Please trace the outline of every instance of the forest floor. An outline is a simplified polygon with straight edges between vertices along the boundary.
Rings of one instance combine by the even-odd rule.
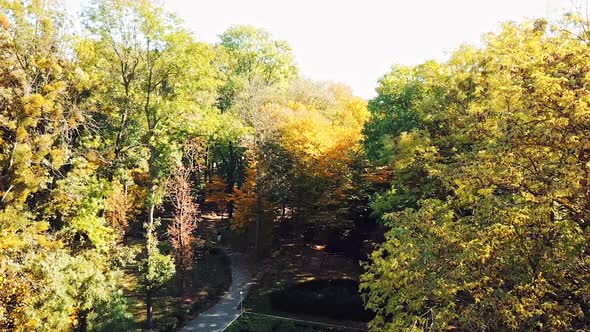
[[[232,279],[229,259],[222,251],[218,250],[213,241],[215,232],[213,228],[199,231],[199,237],[205,241],[204,249],[198,256],[192,274],[188,279],[184,292],[180,290],[178,283],[173,281],[169,282],[159,291],[154,300],[154,330],[172,330],[216,304],[220,298],[229,287]],[[146,331],[145,327],[146,315],[145,300],[143,296],[138,290],[138,283],[139,273],[136,266],[129,266],[125,271],[123,283],[135,324],[133,331]],[[131,238],[127,240],[127,245],[140,252],[144,244],[143,239]],[[204,218],[203,225],[208,227],[216,222],[214,217],[212,221]]]
[[[218,332],[222,331],[239,316],[241,308],[241,303],[243,298],[247,293],[250,286],[251,279],[250,268],[247,257],[243,254],[232,252],[227,249],[223,249],[228,255],[231,262],[232,282],[229,289],[219,300],[216,304],[207,310],[201,313],[194,319],[188,322],[180,331],[183,332],[195,331],[208,332]]]
[[[291,332],[353,332],[364,331],[364,328],[359,329],[347,327],[325,325],[325,322],[319,323],[298,320],[277,318],[270,316],[253,314],[246,312],[230,325],[224,332],[274,332],[278,331]]]
[[[366,323],[354,321],[343,321],[321,316],[297,313],[289,313],[283,312],[273,307],[269,295],[292,284],[319,279],[329,279],[333,280],[348,279],[357,281],[361,273],[361,269],[357,260],[343,255],[326,252],[324,245],[311,243],[305,244],[301,235],[292,234],[289,236],[276,239],[274,248],[271,255],[257,263],[257,268],[255,281],[245,302],[246,310],[259,313],[349,327],[362,329],[366,328]]]
[[[320,279],[348,279],[358,281],[361,270],[357,260],[344,255],[327,252],[322,244],[303,240],[303,235],[296,232],[281,235],[276,230],[270,256],[260,259],[246,253],[253,251],[247,234],[229,231],[230,222],[216,213],[206,213],[197,229],[197,235],[204,243],[204,248],[196,263],[191,279],[184,294],[180,291],[177,283],[171,282],[162,289],[154,300],[154,320],[155,330],[174,330],[185,325],[201,313],[210,312],[218,302],[231,304],[223,306],[222,311],[236,316],[235,305],[235,294],[230,293],[229,298],[224,300],[227,291],[232,283],[232,276],[229,258],[218,247],[223,246],[228,253],[234,253],[240,256],[240,263],[251,267],[252,283],[244,300],[244,309],[250,312],[273,315],[295,319],[362,329],[366,328],[366,323],[355,321],[344,321],[316,315],[283,312],[273,307],[270,298],[270,294],[296,283]],[[138,270],[135,265],[126,270],[124,283],[136,325],[134,331],[145,331],[144,326],[146,314],[144,297],[137,291]],[[127,243],[139,251],[143,244],[142,239],[131,239]],[[222,234],[221,243],[216,243],[218,233]],[[248,321],[259,322],[260,318]]]

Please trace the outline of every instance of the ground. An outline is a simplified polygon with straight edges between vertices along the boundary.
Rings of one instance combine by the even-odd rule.
[[[154,319],[156,324],[172,326],[186,325],[185,331],[216,331],[217,326],[229,324],[238,314],[237,308],[239,303],[235,290],[243,286],[242,271],[247,270],[248,282],[252,276],[253,283],[244,302],[244,311],[273,315],[364,330],[366,326],[364,322],[348,321],[341,321],[325,317],[302,314],[285,313],[273,308],[270,302],[269,294],[290,284],[317,279],[347,279],[358,280],[361,270],[357,260],[341,254],[329,253],[322,243],[304,240],[303,232],[291,232],[285,234],[275,230],[275,237],[270,255],[265,258],[257,258],[243,252],[253,252],[250,247],[247,234],[229,231],[229,221],[214,214],[206,214],[198,229],[198,236],[210,245],[215,242],[218,233],[222,232],[222,242],[213,246],[223,245],[226,253],[240,257],[237,264],[234,256],[232,267],[239,270],[236,275],[239,280],[234,280],[229,293],[223,294],[229,287],[232,278],[227,257],[216,250],[204,254],[197,262],[189,292],[184,296],[179,296],[177,284],[172,283],[166,286],[155,300]],[[342,329],[324,327],[266,317],[253,317],[251,313],[239,318],[229,331],[267,331],[262,327],[267,326],[274,331],[346,331]],[[136,322],[136,331],[140,331],[145,319],[145,305],[143,297],[135,291],[137,276],[137,271],[132,268],[127,271],[125,282]],[[138,240],[132,245],[140,248],[143,242]]]
[[[182,324],[215,304],[223,293],[228,289],[231,282],[231,274],[229,266],[229,259],[209,241],[196,261],[186,292],[182,294],[177,283],[172,281],[163,287],[154,300],[154,327],[161,330],[171,329]],[[124,281],[124,291],[127,296],[135,322],[135,331],[143,331],[146,318],[145,298],[137,290],[137,282],[139,274],[136,266],[130,266],[125,270]],[[143,239],[129,238],[127,244],[140,253],[143,245]],[[207,241],[213,237],[206,237]],[[205,224],[210,223],[206,220]]]
[[[214,236],[222,231],[223,243],[228,246],[224,249],[231,256],[232,284],[230,290],[221,298],[220,302],[188,323],[181,331],[204,331],[211,332],[223,331],[224,327],[238,317],[241,299],[240,290],[244,290],[244,294],[248,293],[244,306],[245,313],[225,331],[250,331],[254,332],[275,331],[307,331],[311,332],[338,331],[346,331],[365,330],[366,324],[361,322],[338,320],[310,315],[286,313],[275,309],[270,303],[268,294],[289,284],[316,279],[347,279],[358,280],[360,269],[357,260],[340,255],[327,253],[322,245],[304,244],[299,234],[295,233],[275,239],[275,249],[269,257],[261,259],[239,253],[240,249],[247,249],[244,240],[246,234],[229,233],[227,221],[209,216],[208,223],[203,224],[200,231],[206,238]],[[277,315],[307,321],[303,322],[258,315],[253,312]],[[248,284],[251,274],[256,276],[252,285]],[[250,288],[250,292],[245,292],[245,288]],[[335,326],[320,325],[329,323]],[[308,321],[320,323],[316,324]]]
[[[338,254],[328,253],[323,245],[311,243],[305,244],[298,233],[293,233],[288,236],[276,238],[276,248],[269,257],[256,264],[257,268],[255,282],[245,302],[246,310],[255,312],[299,319],[362,329],[366,329],[366,324],[362,322],[336,320],[324,317],[301,314],[285,313],[272,307],[269,296],[274,291],[280,289],[290,284],[317,279],[347,279],[358,280],[361,270],[358,260]],[[273,331],[296,331],[287,329],[276,329]]]
[[[286,320],[264,316],[260,316],[246,313],[228,327],[224,332],[272,332],[276,331],[287,332],[344,332],[355,331],[357,330],[322,325],[297,321]]]
[[[220,298],[218,303],[204,312],[200,313],[198,317],[188,322],[181,330],[181,332],[220,332],[224,330],[227,325],[237,318],[241,310],[241,303],[250,286],[251,276],[247,257],[243,254],[232,252],[228,249],[224,248],[231,260],[232,282],[229,290]]]

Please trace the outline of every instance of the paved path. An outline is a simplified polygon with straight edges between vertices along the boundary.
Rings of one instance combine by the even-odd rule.
[[[234,253],[230,253],[226,250],[223,251],[228,253],[231,264],[232,282],[229,289],[220,299],[218,303],[201,314],[196,318],[188,322],[180,331],[183,332],[196,331],[205,332],[214,332],[223,331],[239,314],[241,297],[240,292],[242,290],[244,298],[252,281],[246,261],[246,257],[242,254]]]

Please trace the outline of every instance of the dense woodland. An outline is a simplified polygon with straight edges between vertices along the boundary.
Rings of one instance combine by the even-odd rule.
[[[380,79],[376,98],[366,102],[344,85],[301,78],[289,43],[274,38],[269,32],[250,26],[230,26],[214,45],[196,40],[177,17],[148,0],[92,0],[78,17],[71,17],[57,1],[0,0],[0,331],[127,331],[133,318],[120,281],[127,266],[136,266],[140,277],[137,286],[145,301],[146,329],[152,328],[154,299],[166,283],[186,284],[203,240],[196,233],[202,213],[215,212],[231,224],[231,232],[245,241],[253,257],[270,257],[280,224],[316,236],[328,233],[343,239],[365,232],[364,241],[350,242],[363,269],[359,292],[374,317],[368,324],[370,331],[578,331],[590,329],[590,22],[573,13],[554,23],[544,20],[504,24],[498,32],[485,35],[482,47],[461,47],[445,62],[430,61],[414,67],[395,66]],[[139,241],[142,249],[130,245]]]

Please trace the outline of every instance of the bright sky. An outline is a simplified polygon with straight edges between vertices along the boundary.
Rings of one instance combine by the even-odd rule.
[[[379,78],[394,64],[417,64],[429,59],[443,60],[456,48],[464,43],[477,44],[484,33],[497,30],[500,22],[510,20],[521,21],[526,18],[550,17],[569,0],[293,0],[287,1],[269,0],[164,0],[164,5],[179,15],[199,39],[214,43],[219,35],[230,26],[236,24],[249,24],[269,30],[276,38],[287,40],[293,48],[296,60],[304,76],[311,79],[337,81],[349,85],[357,95],[366,98],[372,97]],[[66,0],[71,6],[77,7],[80,0]]]

